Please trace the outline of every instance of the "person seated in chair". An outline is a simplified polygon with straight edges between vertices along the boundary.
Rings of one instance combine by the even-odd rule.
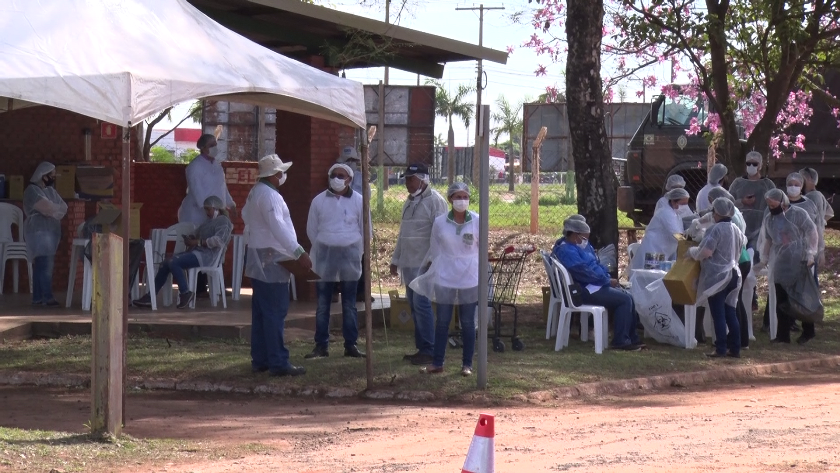
[[[610,278],[607,268],[600,264],[593,249],[589,242],[590,227],[584,222],[571,218],[564,221],[563,232],[564,236],[556,242],[552,251],[553,256],[565,267],[575,284],[581,286],[582,304],[605,307],[614,317],[614,332],[610,348],[631,351],[637,351],[644,347],[636,330],[639,321],[631,296],[618,288],[618,280]]]
[[[170,273],[180,289],[177,307],[181,309],[188,307],[195,297],[194,293],[190,291],[185,271],[192,268],[210,265],[229,242],[233,227],[228,215],[228,211],[219,197],[211,196],[204,200],[203,208],[209,219],[198,227],[195,235],[185,235],[184,240],[187,250],[163,261],[155,277],[155,295],[159,292],[166,282]],[[133,302],[135,306],[147,307],[151,306],[151,293]]]

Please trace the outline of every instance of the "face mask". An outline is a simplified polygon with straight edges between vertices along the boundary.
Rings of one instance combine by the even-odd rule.
[[[467,199],[458,199],[452,201],[452,205],[454,210],[459,212],[463,212],[467,210],[469,205],[469,200]]]
[[[411,196],[414,197],[418,197],[423,191],[424,190],[422,186],[415,191],[416,192],[411,193]]]
[[[687,216],[692,214],[692,212],[689,206],[685,204],[679,205],[679,206],[677,210],[677,214],[681,216]]]
[[[217,157],[218,153],[218,148],[219,147],[215,146],[210,148],[209,147],[208,156],[215,159]]]
[[[340,192],[344,191],[346,187],[345,180],[339,177],[330,179],[329,185],[334,192]]]
[[[749,176],[753,176],[757,174],[758,172],[758,166],[756,165],[752,165],[748,164],[746,168],[746,171]]]
[[[213,214],[212,218],[214,218],[218,217],[219,214],[219,210],[217,209],[215,209],[213,210]]]
[[[278,183],[277,185],[278,187],[283,185],[286,181],[287,177],[288,176],[284,173],[282,177],[280,178]]]
[[[51,187],[55,185],[56,179],[55,178],[51,178],[47,176],[45,176],[44,179],[44,183],[46,187]]]
[[[779,207],[773,208],[769,208],[769,210],[770,214],[774,215],[778,215],[782,213],[783,210],[781,205],[777,206]]]
[[[800,195],[801,191],[801,187],[799,186],[788,186],[787,189],[787,193],[789,197],[797,197]]]
[[[581,249],[586,249],[588,245],[588,239],[584,238],[583,238],[581,242],[576,245]]]

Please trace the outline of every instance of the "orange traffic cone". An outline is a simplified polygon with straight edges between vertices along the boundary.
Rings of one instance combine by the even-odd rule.
[[[494,453],[494,416],[481,413],[462,469],[462,473],[494,473],[495,464]]]

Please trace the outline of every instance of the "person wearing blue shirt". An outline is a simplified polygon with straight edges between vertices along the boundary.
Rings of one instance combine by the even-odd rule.
[[[567,270],[574,282],[582,287],[582,300],[584,304],[604,307],[614,316],[614,332],[610,348],[631,351],[639,351],[643,346],[636,330],[639,321],[631,296],[618,288],[618,281],[611,278],[607,268],[599,262],[593,248],[589,243],[590,227],[583,221],[571,218],[564,221],[563,236],[555,243],[552,254]]]

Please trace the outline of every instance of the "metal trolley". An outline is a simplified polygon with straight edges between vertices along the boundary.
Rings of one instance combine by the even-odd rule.
[[[506,346],[500,338],[510,336],[513,350],[520,351],[524,349],[524,344],[517,334],[518,315],[515,303],[519,285],[526,258],[535,251],[535,247],[531,245],[525,246],[509,246],[503,249],[499,256],[490,258],[489,261],[492,265],[489,280],[489,292],[488,303],[494,313],[493,347],[494,352],[504,352]],[[501,329],[502,307],[507,307],[513,310],[513,329],[512,334],[502,334]]]

